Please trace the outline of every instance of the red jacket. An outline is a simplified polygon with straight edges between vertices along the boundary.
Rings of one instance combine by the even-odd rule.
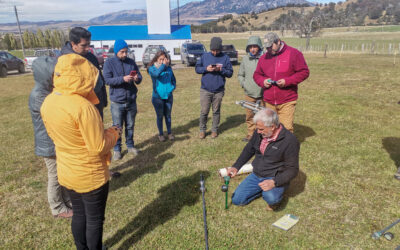
[[[264,89],[263,100],[271,104],[277,105],[297,100],[298,96],[297,91],[297,85],[309,77],[309,70],[302,53],[296,49],[284,44],[283,48],[275,56],[266,53],[260,58],[253,76],[254,81],[261,87]],[[270,88],[266,89],[264,85],[264,80],[269,78],[276,81],[282,79],[286,79],[285,87],[281,88],[277,86],[271,86]]]

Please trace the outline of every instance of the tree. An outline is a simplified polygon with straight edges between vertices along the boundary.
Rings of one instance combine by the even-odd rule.
[[[11,50],[12,49],[11,42],[11,38],[12,34],[11,36],[8,32],[7,35],[6,33],[3,39],[3,43],[4,43],[7,50]]]

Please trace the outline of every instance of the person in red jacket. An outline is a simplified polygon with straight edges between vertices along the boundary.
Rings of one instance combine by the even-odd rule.
[[[298,97],[297,91],[298,89],[298,84],[308,78],[309,74],[309,70],[302,53],[296,49],[287,45],[285,42],[281,41],[277,34],[272,32],[265,35],[264,42],[267,52],[259,60],[253,76],[254,81],[261,87],[263,88],[263,99],[267,107],[277,112],[279,119],[286,129],[287,129],[293,133],[293,124],[295,107]]]

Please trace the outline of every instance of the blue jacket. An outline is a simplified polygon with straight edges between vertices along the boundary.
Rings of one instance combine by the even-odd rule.
[[[201,88],[213,93],[217,93],[223,91],[224,91],[225,79],[226,77],[230,78],[233,74],[233,70],[232,65],[228,56],[223,53],[218,54],[217,56],[213,56],[211,52],[203,53],[202,57],[197,62],[195,68],[196,73],[202,74],[201,84]],[[213,64],[223,64],[221,71],[217,72],[207,72],[206,67]]]
[[[30,94],[29,101],[29,107],[32,119],[34,131],[35,143],[35,155],[45,157],[50,157],[55,156],[55,147],[53,142],[48,135],[45,127],[41,118],[40,109],[45,98],[52,92],[53,86],[53,74],[57,59],[50,57],[38,57],[35,61],[34,59],[32,66],[35,84],[35,85]]]
[[[168,99],[172,94],[172,93],[176,87],[176,79],[170,66],[165,66],[165,64],[160,64],[162,65],[158,68],[153,65],[149,68],[149,73],[152,79],[153,85],[153,92],[152,96],[156,98],[164,99]]]
[[[120,60],[117,56],[107,59],[104,65],[103,72],[106,84],[110,86],[109,92],[111,101],[117,103],[130,103],[136,101],[136,95],[138,90],[135,84],[131,83],[124,82],[123,77],[130,74],[131,71],[136,70],[138,77],[138,81],[134,83],[138,84],[142,81],[142,76],[139,71],[138,67],[135,62],[135,61],[127,57],[124,61]]]

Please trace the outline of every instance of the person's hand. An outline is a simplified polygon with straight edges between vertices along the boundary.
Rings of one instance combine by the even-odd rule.
[[[221,71],[222,70],[222,66],[224,65],[220,64],[217,64],[215,70],[216,71]]]
[[[208,72],[212,72],[215,71],[215,67],[212,67],[212,65],[208,65],[206,69]]]
[[[235,177],[238,171],[237,169],[233,167],[229,167],[227,170],[227,175],[231,177],[231,178]]]
[[[266,88],[270,88],[271,86],[270,80],[272,79],[269,78],[264,80],[264,85]]]
[[[117,131],[119,136],[117,137],[121,137],[122,133],[122,128],[120,127],[121,126],[115,125],[110,128],[115,129],[113,130]]]
[[[129,75],[127,75],[123,77],[124,82],[128,83],[133,81],[133,77]]]
[[[169,66],[170,61],[169,60],[166,56],[163,61],[163,63],[167,66]]]
[[[138,74],[137,74],[133,77],[133,81],[137,82],[139,79]]]
[[[277,81],[277,85],[280,89],[281,88],[285,87],[285,83],[286,83],[285,79],[281,79]]]
[[[261,182],[258,184],[263,191],[268,191],[274,188],[275,186],[275,181],[271,179],[267,180],[265,180]]]

